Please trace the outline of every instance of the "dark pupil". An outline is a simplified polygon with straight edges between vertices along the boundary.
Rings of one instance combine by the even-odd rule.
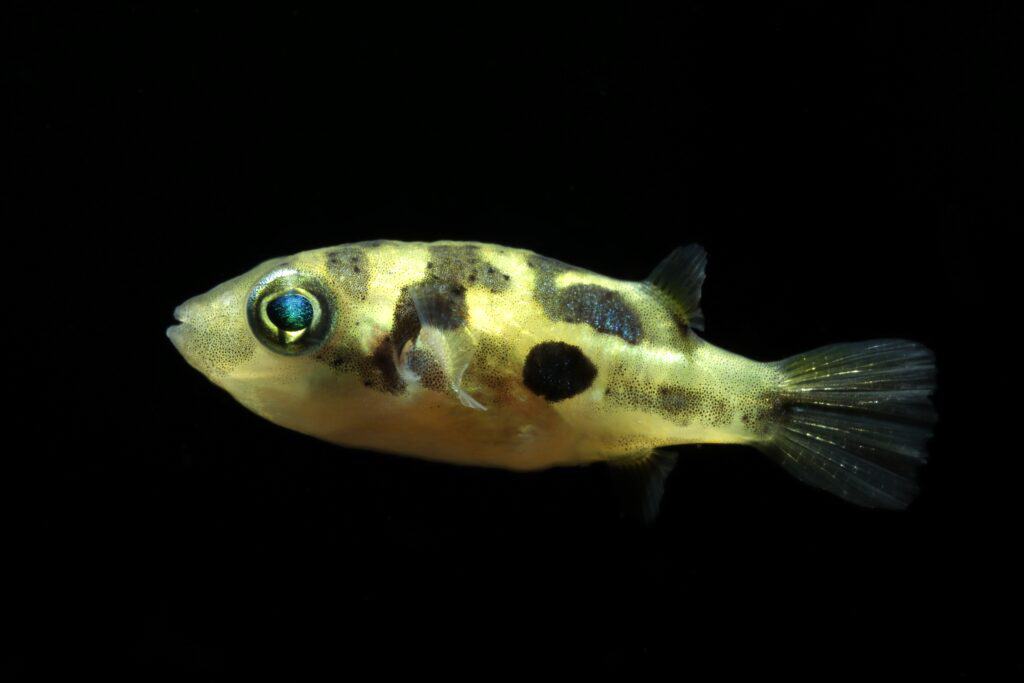
[[[308,328],[312,322],[314,312],[312,305],[306,297],[294,292],[288,292],[278,297],[269,303],[267,310],[268,317],[279,329],[287,331],[298,331]]]

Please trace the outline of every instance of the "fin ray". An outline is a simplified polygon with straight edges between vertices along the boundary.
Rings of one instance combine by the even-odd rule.
[[[880,340],[869,342],[831,345],[775,363],[784,375],[779,390],[782,413],[762,449],[800,480],[861,506],[894,509],[906,508],[917,492],[916,474],[928,457],[925,448],[936,414],[928,398],[934,387],[934,356],[922,345],[902,340]]]
[[[463,378],[476,350],[476,341],[465,325],[466,317],[464,290],[456,286],[441,283],[419,287],[411,293],[411,298],[420,320],[420,329],[414,343],[407,345],[409,351],[424,351],[437,360],[444,372],[450,390],[464,406],[477,410],[488,410],[485,406],[470,395],[463,387]],[[410,354],[403,351],[402,367],[408,368]]]
[[[707,254],[703,247],[697,244],[692,244],[676,249],[651,272],[646,281],[668,296],[688,326],[699,331],[703,331],[705,322],[701,306],[701,291],[706,275]]]
[[[623,516],[649,524],[655,520],[659,512],[667,478],[676,464],[677,455],[674,451],[654,450],[649,452],[608,461],[613,483]]]

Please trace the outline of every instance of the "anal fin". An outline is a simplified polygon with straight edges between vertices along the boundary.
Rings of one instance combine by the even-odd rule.
[[[677,454],[671,451],[653,450],[649,452],[615,459],[608,461],[614,489],[620,505],[620,510],[623,516],[649,524],[656,520],[664,492],[665,482],[677,462]]]

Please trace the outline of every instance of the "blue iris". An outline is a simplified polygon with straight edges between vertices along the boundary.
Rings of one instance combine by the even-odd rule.
[[[291,332],[303,330],[309,327],[312,323],[314,312],[313,306],[306,296],[291,290],[271,301],[267,307],[267,316],[279,329]]]

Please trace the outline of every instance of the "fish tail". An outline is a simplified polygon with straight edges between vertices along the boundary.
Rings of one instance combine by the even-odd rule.
[[[774,364],[780,376],[772,419],[760,448],[800,480],[861,506],[903,510],[918,491],[917,474],[927,458],[925,446],[937,416],[929,398],[935,387],[935,355],[923,345],[903,340],[877,340],[831,345],[787,358]]]

